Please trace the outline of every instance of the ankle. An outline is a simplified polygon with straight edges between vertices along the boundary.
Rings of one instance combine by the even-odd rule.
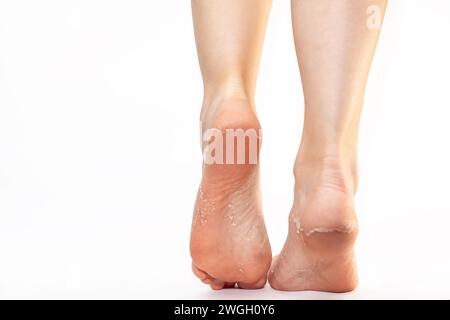
[[[244,95],[237,94],[231,95],[219,94],[219,95],[205,99],[203,103],[200,115],[200,121],[202,124],[202,129],[205,130],[211,128],[220,128],[224,125],[230,125],[232,129],[242,121],[247,122],[252,122],[259,128],[259,124],[257,120],[255,107],[252,99]]]
[[[294,165],[294,176],[297,184],[300,186],[307,180],[311,181],[311,177],[314,184],[327,186],[351,194],[355,194],[358,186],[358,173],[356,152],[351,152],[336,148],[325,150],[317,150],[319,149],[309,150],[302,144]]]
[[[218,107],[235,102],[243,102],[248,105],[253,106],[254,104],[254,90],[249,87],[241,78],[237,77],[231,77],[219,83],[205,84],[204,94],[202,107],[202,111],[201,115],[205,114]]]

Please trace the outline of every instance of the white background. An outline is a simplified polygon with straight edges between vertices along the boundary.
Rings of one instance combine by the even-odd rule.
[[[0,298],[174,298],[223,299],[398,298],[450,298],[450,149],[450,91],[449,0],[391,0],[368,86],[360,139],[361,183],[358,198],[361,233],[357,244],[361,284],[355,292],[340,295],[314,292],[282,293],[267,288],[257,291],[232,290],[213,292],[191,275],[188,245],[192,209],[201,171],[201,155],[198,144],[198,119],[202,88],[195,49],[189,1],[113,1],[109,0],[37,1],[0,1]],[[302,96],[291,31],[289,1],[274,1],[267,33],[257,93],[257,106],[265,137],[262,158],[262,183],[266,220],[274,253],[279,252],[287,232],[287,217],[292,201],[292,165],[300,138],[303,113]]]

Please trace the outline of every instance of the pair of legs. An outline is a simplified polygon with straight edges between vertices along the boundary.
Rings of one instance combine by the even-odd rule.
[[[191,251],[194,273],[205,283],[216,289],[237,286],[251,289],[262,288],[268,279],[273,288],[283,290],[316,290],[342,292],[354,289],[358,283],[353,247],[358,231],[357,219],[354,208],[354,197],[357,187],[357,148],[358,128],[366,82],[380,30],[369,26],[370,8],[379,10],[378,18],[383,16],[387,0],[291,0],[294,36],[305,100],[304,126],[301,143],[294,166],[295,185],[293,206],[289,216],[289,230],[286,242],[280,255],[273,259],[262,214],[259,186],[259,166],[253,163],[239,164],[204,163],[203,176],[195,207],[191,237]],[[191,0],[198,53],[204,85],[204,98],[201,114],[202,131],[215,128],[225,135],[226,129],[260,129],[254,102],[255,86],[266,25],[272,0]]]

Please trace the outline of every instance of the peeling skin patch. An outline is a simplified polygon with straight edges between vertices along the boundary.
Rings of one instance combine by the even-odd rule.
[[[237,225],[235,217],[233,214],[234,210],[232,209],[235,207],[233,203],[231,202],[227,204],[228,213],[228,217],[230,221],[232,226],[236,226]]]
[[[241,268],[239,268],[239,272],[243,274],[246,272]]]
[[[315,233],[330,233],[334,232],[347,233],[349,234],[355,231],[357,231],[358,227],[355,223],[349,223],[345,225],[346,226],[340,228],[338,227],[331,228],[323,227],[316,227],[309,230],[305,230],[301,225],[300,219],[298,218],[291,218],[291,222],[295,224],[296,229],[296,233],[300,235],[304,235],[309,236]]]
[[[300,234],[300,233],[302,230],[300,222],[300,219],[296,218],[292,219],[292,220],[296,227],[296,233],[299,234]]]
[[[356,225],[353,225],[342,228],[335,228],[317,227],[310,230],[306,231],[302,229],[300,230],[307,236],[309,236],[315,233],[330,233],[334,232],[345,233],[351,234],[350,233],[357,231],[357,227]]]
[[[232,226],[236,226],[237,225],[234,219],[235,218],[233,214],[230,214],[229,213],[228,218],[230,221]]]
[[[207,221],[207,217],[215,212],[216,208],[216,204],[214,201],[210,201],[206,199],[205,200],[204,193],[201,187],[200,186],[198,193],[198,201],[197,208],[195,214],[195,216],[193,220],[192,227],[196,226],[198,221],[199,221],[201,225],[206,224],[208,220]]]
[[[200,200],[199,206],[199,210],[200,216],[204,217],[210,215],[215,212],[216,207],[215,202],[202,199],[204,200]]]

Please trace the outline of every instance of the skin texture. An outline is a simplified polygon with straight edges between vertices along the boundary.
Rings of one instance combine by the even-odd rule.
[[[292,17],[295,43],[305,99],[305,116],[301,143],[294,166],[294,202],[289,218],[289,234],[280,255],[273,260],[268,279],[273,288],[281,290],[315,290],[341,292],[353,290],[358,284],[353,247],[358,231],[357,219],[354,207],[354,198],[357,188],[357,147],[359,123],[366,82],[380,30],[368,27],[369,9],[376,5],[380,19],[384,14],[387,0],[292,0]],[[260,288],[265,284],[271,253],[262,215],[259,193],[258,165],[206,165],[195,208],[191,245],[194,273],[204,282],[216,289],[238,285],[244,288]],[[192,4],[198,54],[204,83],[204,99],[201,116],[203,130],[210,128],[259,128],[254,105],[254,91],[262,44],[271,2],[262,0],[193,0]],[[227,218],[231,215],[238,218],[231,226]],[[199,218],[204,220],[207,211],[207,223],[197,223]]]

